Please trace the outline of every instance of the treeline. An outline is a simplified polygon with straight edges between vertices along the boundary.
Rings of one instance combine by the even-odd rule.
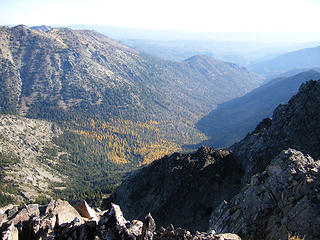
[[[17,186],[13,185],[10,180],[5,179],[5,173],[4,175],[5,168],[9,167],[10,165],[18,163],[20,159],[12,153],[9,152],[7,153],[0,152],[0,207],[7,205],[14,202],[14,200],[11,194],[15,195],[18,194]],[[0,134],[0,141],[2,136]]]

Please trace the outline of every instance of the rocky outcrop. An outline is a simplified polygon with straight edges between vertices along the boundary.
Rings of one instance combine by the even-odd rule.
[[[143,218],[149,211],[158,223],[165,226],[171,224],[180,227],[186,228],[194,231],[198,230],[203,231],[207,230],[211,211],[221,203],[225,199],[229,200],[235,194],[239,192],[240,188],[240,181],[242,174],[241,170],[230,152],[223,150],[216,150],[206,147],[201,147],[195,154],[180,154],[176,153],[170,156],[167,156],[138,171],[135,175],[123,183],[108,200],[119,204],[122,208],[125,216],[129,218]]]
[[[238,162],[246,172],[245,176],[243,180],[245,183],[250,181],[251,175],[263,172],[272,159],[276,156],[283,150],[290,148],[298,150],[309,155],[315,159],[319,159],[320,155],[320,150],[319,146],[320,142],[320,121],[319,123],[320,115],[320,90],[320,81],[309,81],[306,83],[302,84],[297,95],[296,95],[285,105],[279,105],[274,111],[272,119],[267,119],[260,123],[254,131],[241,141],[235,144],[230,148],[235,156]]]
[[[210,221],[210,229],[220,232],[228,231],[237,233],[244,239],[263,239],[267,240],[288,238],[288,234],[293,234],[297,236],[301,236],[305,239],[320,239],[320,177],[319,173],[320,169],[320,161],[315,161],[311,157],[293,149],[289,149],[281,152],[278,156],[273,159],[264,172],[252,175],[250,184],[244,187],[244,189],[229,202],[221,205],[213,214]]]
[[[319,171],[320,143],[320,81],[309,81],[301,86],[298,94],[291,99],[287,105],[281,105],[274,111],[273,118],[268,118],[262,121],[252,133],[248,134],[246,138],[231,147],[229,151],[202,147],[195,154],[175,154],[156,161],[148,167],[142,169],[120,186],[110,198],[123,206],[125,215],[132,216],[150,211],[158,222],[165,223],[171,219],[177,226],[185,224],[192,230],[194,226],[206,228],[208,218],[206,214],[211,214],[210,229],[218,233],[224,231],[236,233],[245,239],[286,239],[291,234],[309,239],[320,239],[319,231],[320,187]]]
[[[4,115],[0,114],[0,165],[1,185],[0,194],[11,197],[16,203],[35,200],[39,196],[46,197],[52,193],[52,186],[66,182],[68,177],[57,170],[57,166],[63,165],[59,156],[68,154],[64,149],[60,148],[54,143],[54,139],[60,136],[63,132],[56,124],[42,120],[29,119],[15,115]],[[11,192],[6,190],[11,188]]]
[[[287,105],[280,105],[274,112],[272,119],[266,119],[259,124],[253,132],[240,142],[232,146],[234,157],[245,173],[242,179],[243,189],[229,202],[223,202],[213,213],[211,217],[211,229],[218,231],[231,230],[245,239],[283,239],[288,238],[288,234],[304,237],[304,239],[319,239],[319,223],[320,196],[319,161],[320,153],[319,149],[320,139],[320,111],[320,81],[309,81],[301,86],[298,94],[291,99]]]
[[[52,240],[56,239],[63,240],[105,240],[109,239],[120,240],[167,240],[171,239],[192,240],[204,239],[205,240],[241,240],[236,234],[210,234],[197,232],[194,236],[188,231],[180,228],[176,229],[171,225],[166,229],[161,227],[157,232],[155,223],[150,213],[145,217],[144,222],[137,220],[128,221],[124,218],[119,205],[112,204],[109,210],[105,211],[102,215],[95,213],[97,217],[96,221],[85,217],[89,215],[84,211],[84,207],[89,208],[93,211],[85,201],[80,201],[76,202],[77,209],[80,209],[79,213],[68,202],[60,200],[52,201],[46,206],[40,206],[36,204],[28,205],[17,211],[10,217],[9,210],[13,210],[10,207],[5,213],[7,220],[0,225],[0,239],[5,240],[33,240],[37,239],[48,240]]]

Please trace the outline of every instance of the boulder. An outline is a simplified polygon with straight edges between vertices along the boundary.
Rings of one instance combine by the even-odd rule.
[[[82,218],[76,209],[71,206],[67,201],[59,200],[52,200],[48,205],[46,209],[46,213],[51,213],[55,215],[56,217],[56,224],[61,227],[62,227],[73,221],[76,217],[77,218],[79,219],[81,223],[83,223],[83,219]]]
[[[150,213],[148,213],[144,220],[143,225],[141,236],[140,240],[152,240],[153,238],[154,233],[156,229],[156,227],[155,222]]]
[[[19,230],[15,227],[13,222],[3,231],[2,236],[2,240],[19,240],[18,231]]]
[[[97,221],[98,220],[96,212],[89,206],[85,200],[79,200],[71,203],[73,207],[77,210],[82,217],[95,220]]]
[[[38,217],[40,216],[39,205],[37,204],[30,204],[26,206],[25,206],[18,212],[14,214],[11,218],[8,223],[10,224],[12,223],[15,225],[20,222],[28,221],[32,216]]]

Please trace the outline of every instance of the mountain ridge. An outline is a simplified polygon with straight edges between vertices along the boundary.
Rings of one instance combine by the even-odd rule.
[[[314,228],[304,224],[306,219],[318,226],[319,220],[314,212],[319,210],[319,203],[316,196],[320,184],[319,173],[319,134],[319,112],[314,110],[320,108],[320,81],[311,80],[301,85],[297,94],[291,98],[287,105],[281,104],[274,110],[273,119],[268,118],[261,122],[246,138],[227,149],[216,150],[208,147],[201,147],[195,154],[175,154],[156,161],[138,172],[120,186],[111,196],[110,201],[118,203],[123,207],[124,215],[137,216],[147,209],[154,213],[156,221],[165,222],[170,219],[181,225],[185,224],[190,228],[205,228],[211,218],[209,230],[234,232],[245,239],[277,239],[288,238],[292,233],[298,236],[305,236],[305,239],[317,239],[320,234]],[[292,223],[283,216],[288,216],[298,209],[301,217]],[[184,178],[176,177],[172,172],[195,172],[195,175],[185,173]],[[175,206],[178,213],[171,211],[170,206]],[[275,225],[282,226],[279,232]],[[202,172],[198,172],[199,167],[197,163],[201,163],[200,168]],[[288,172],[292,175],[287,182]],[[287,202],[288,206],[278,207]],[[197,216],[204,222],[196,221]],[[163,212],[162,216],[158,215],[158,211]],[[300,209],[308,209],[306,213]],[[157,173],[162,177],[158,180]],[[181,186],[184,180],[187,184]],[[163,199],[158,202],[153,199]],[[221,199],[215,203],[214,199]],[[168,212],[173,214],[165,216]],[[209,211],[211,216],[207,218]],[[292,194],[297,194],[292,198]],[[190,208],[185,208],[185,204]]]
[[[318,60],[320,56],[320,46],[310,48],[305,48],[300,50],[289,52],[269,60],[252,64],[250,67],[253,71],[266,76],[270,75],[279,74],[295,69],[304,68],[312,68],[319,67]]]
[[[0,27],[0,112],[20,115],[33,119],[41,119],[57,123],[63,133],[54,139],[54,144],[65,153],[58,157],[57,167],[64,175],[72,177],[72,181],[65,182],[68,190],[60,194],[73,197],[84,190],[96,196],[102,188],[105,193],[109,193],[130,170],[135,169],[165,155],[182,150],[184,144],[202,142],[206,137],[194,127],[194,122],[220,102],[242,94],[257,86],[262,82],[262,78],[240,67],[205,57],[195,57],[198,62],[175,62],[163,60],[137,51],[121,44],[97,32],[88,30],[77,31],[66,28],[45,29],[40,31],[21,25],[14,27]],[[92,189],[99,191],[92,193]]]
[[[200,144],[218,147],[229,146],[245,137],[246,134],[254,130],[255,126],[262,120],[267,117],[271,117],[274,109],[279,103],[285,103],[296,93],[303,82],[313,79],[314,80],[320,79],[320,72],[316,69],[300,73],[290,77],[281,77],[264,84],[248,93],[238,98],[233,99],[219,105],[217,109],[212,111],[197,122],[196,125],[199,130],[211,138]]]
[[[2,58],[12,64],[17,63],[17,67],[21,66],[23,56],[30,58],[28,64],[23,63],[23,68],[17,72],[16,80],[17,86],[16,95],[20,96],[19,92],[22,91],[21,99],[11,99],[14,108],[21,100],[20,105],[26,105],[25,110],[28,117],[28,107],[32,109],[32,100],[36,98],[36,94],[40,91],[40,95],[44,93],[50,95],[46,99],[56,102],[61,109],[75,107],[82,104],[90,108],[90,104],[101,107],[105,97],[101,90],[115,90],[118,95],[122,91],[129,91],[140,95],[133,96],[127,95],[139,111],[149,104],[141,96],[141,91],[146,95],[153,95],[153,102],[161,102],[163,106],[156,107],[156,103],[153,107],[159,115],[164,109],[164,104],[172,111],[172,103],[176,105],[188,115],[186,108],[180,103],[183,98],[192,110],[197,113],[197,109],[210,109],[217,103],[228,99],[222,94],[215,96],[216,100],[210,96],[210,92],[205,88],[201,88],[194,82],[201,81],[204,75],[194,74],[187,64],[165,61],[141,54],[134,50],[124,46],[96,32],[87,30],[77,31],[66,29],[53,29],[47,32],[33,31],[21,25],[14,28],[3,28],[3,39],[8,38],[11,33],[20,47],[19,52],[17,47],[10,46],[8,41],[4,40],[2,46],[3,52],[7,52],[7,55],[3,54]],[[261,81],[257,76],[247,72],[245,76],[247,81],[240,92],[244,93],[258,84],[254,85],[256,80]],[[211,81],[220,82],[208,77],[208,89],[218,94],[218,90]],[[121,97],[119,105],[115,106],[108,104],[108,108],[115,108],[114,113],[118,114],[119,106],[127,106]],[[37,64],[41,66],[41,73],[37,73],[31,64]],[[28,84],[30,88],[21,90],[19,76],[23,80],[21,85]],[[173,97],[168,88],[171,88],[182,95]],[[39,46],[28,47],[28,39],[35,42]],[[77,86],[67,84],[72,79],[77,82]],[[45,78],[49,88],[40,85]],[[70,87],[79,91],[78,95],[71,92]],[[32,63],[33,57],[37,57],[40,61]],[[154,84],[158,85],[159,91],[154,91]],[[235,75],[229,81],[237,82]],[[46,62],[49,67],[43,66],[41,61]],[[199,97],[203,108],[197,103]],[[46,46],[46,50],[42,50],[42,46]],[[129,112],[121,111],[122,115]],[[50,96],[52,91],[56,96]],[[44,44],[43,39],[49,42]],[[79,94],[86,97],[82,99]],[[205,92],[205,97],[200,97]],[[41,95],[39,100],[44,99]],[[236,75],[238,70],[234,69]],[[38,115],[34,113],[29,116]],[[31,54],[30,57],[24,54]],[[9,56],[13,54],[14,58]],[[22,75],[18,76],[20,71]]]

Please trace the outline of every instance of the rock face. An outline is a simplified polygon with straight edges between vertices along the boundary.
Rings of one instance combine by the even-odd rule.
[[[105,211],[103,215],[96,214],[98,217],[96,221],[91,220],[82,215],[78,214],[85,211],[82,209],[79,213],[67,201],[56,200],[58,201],[52,201],[46,206],[40,206],[36,204],[29,205],[19,210],[12,216],[8,215],[10,208],[5,212],[8,221],[4,221],[0,226],[0,239],[5,240],[33,240],[37,239],[48,240],[105,240],[109,239],[120,240],[148,240],[159,239],[167,240],[171,239],[206,240],[219,240],[224,239],[237,240],[241,240],[236,234],[209,234],[197,232],[195,235],[191,235],[189,231],[179,228],[175,230],[172,225],[166,229],[162,228],[156,232],[156,226],[152,217],[149,213],[145,218],[144,222],[137,220],[128,221],[124,218],[119,205],[112,204],[110,209]],[[77,206],[82,205],[83,201],[78,201]],[[63,224],[61,221],[61,216],[64,216]]]
[[[176,226],[190,229],[203,231],[207,230],[210,216],[212,210],[225,199],[229,200],[235,194],[239,192],[242,173],[231,153],[223,150],[216,150],[206,147],[201,147],[195,154],[175,154],[165,157],[138,171],[134,176],[123,183],[108,200],[119,204],[122,208],[125,216],[131,218],[143,218],[149,211],[155,219],[160,225],[167,226],[171,223]]]
[[[320,239],[320,210],[319,206],[320,200],[320,176],[318,171],[320,170],[320,161],[314,161],[311,157],[293,149],[289,149],[281,152],[278,156],[273,159],[264,172],[253,175],[251,179],[250,185],[247,186],[227,204],[222,205],[214,212],[210,221],[210,228],[218,232],[228,231],[237,233],[244,239],[264,239],[268,240],[277,239],[286,239],[289,233],[293,233],[298,236],[305,236],[305,239]]]
[[[309,155],[315,159],[319,159],[320,155],[320,150],[319,146],[320,140],[320,111],[317,110],[320,109],[320,81],[309,81],[306,83],[302,84],[297,95],[291,98],[287,105],[279,105],[274,111],[272,119],[266,119],[259,124],[254,131],[241,141],[235,144],[230,148],[241,166],[246,171],[244,181],[248,182],[253,174],[264,171],[266,167],[274,157],[278,155],[283,150],[290,148],[298,150]]]
[[[257,239],[261,237],[265,239],[283,239],[292,233],[298,236],[303,236],[307,239],[319,239],[319,209],[320,205],[319,184],[319,161],[315,161],[320,157],[319,145],[320,141],[320,111],[320,81],[309,81],[301,86],[297,95],[292,98],[287,105],[281,105],[276,108],[272,118],[266,119],[259,124],[254,131],[241,141],[231,147],[235,158],[245,173],[242,179],[245,188],[228,203],[220,205],[213,213],[211,219],[210,227],[218,232],[228,229],[233,231],[246,239]]]
[[[59,156],[67,153],[54,143],[53,139],[61,135],[62,131],[56,124],[41,120],[30,119],[14,115],[4,115],[0,114],[0,170],[2,187],[0,193],[13,198],[16,203],[26,200],[34,200],[37,196],[42,195],[46,196],[52,192],[52,185],[59,183],[66,182],[68,178],[53,167],[61,164]],[[8,192],[5,187],[10,187],[16,191]]]
[[[233,232],[246,239],[287,239],[290,234],[308,239],[320,239],[319,231],[320,223],[320,179],[319,175],[320,167],[320,137],[320,81],[308,81],[300,87],[298,94],[291,99],[287,105],[281,105],[276,108],[272,119],[268,118],[262,121],[251,134],[241,141],[231,146],[230,150],[215,150],[211,148],[201,147],[196,154],[174,154],[158,160],[146,168],[142,169],[120,186],[110,198],[114,201],[120,203],[124,208],[124,214],[132,217],[147,211],[151,212],[157,221],[166,224],[171,220],[179,225],[185,225],[192,230],[196,225],[199,229],[207,227],[207,214],[211,215],[210,219],[210,229],[218,233],[222,231]]]

